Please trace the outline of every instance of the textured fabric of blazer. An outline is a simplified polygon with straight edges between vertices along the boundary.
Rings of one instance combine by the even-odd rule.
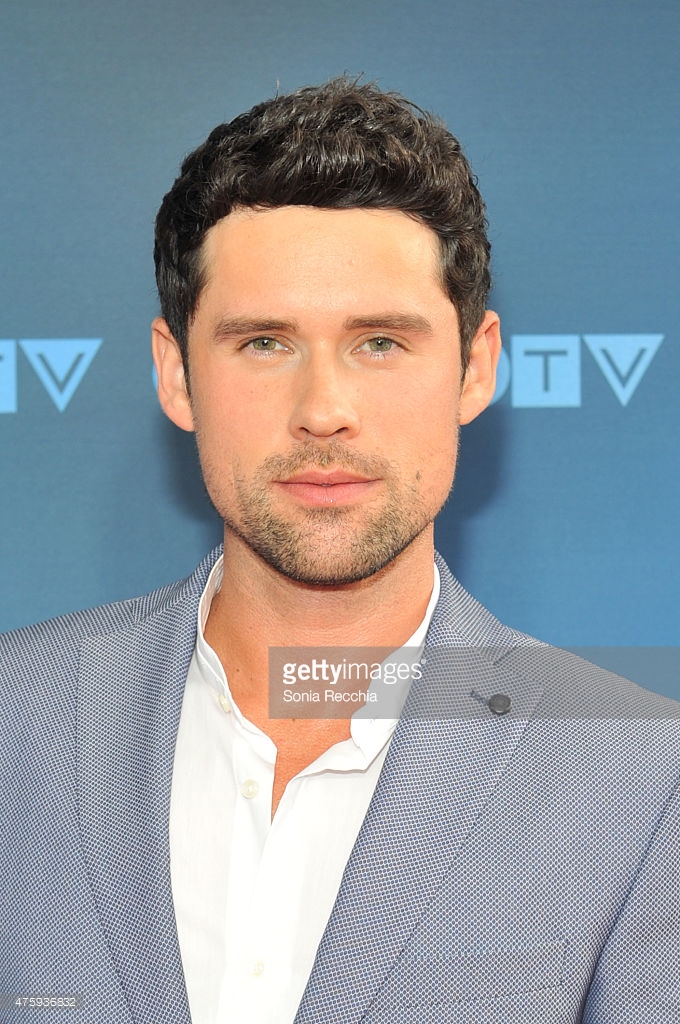
[[[680,705],[504,627],[465,592],[440,561],[441,596],[428,633],[422,681],[414,682],[345,874],[296,1019],[297,1024],[439,1024],[445,1022],[524,1024],[663,1024],[680,1018]],[[174,748],[187,670],[195,642],[197,605],[217,550],[188,579],[145,597],[80,613],[0,637],[1,746],[0,751],[0,1020],[72,1024],[184,1024],[190,1021],[171,895],[168,826]],[[21,999],[78,997],[78,1008],[32,1008]]]

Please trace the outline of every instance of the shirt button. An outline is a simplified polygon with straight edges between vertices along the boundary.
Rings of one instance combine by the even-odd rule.
[[[241,784],[241,794],[248,799],[256,797],[259,791],[259,785],[256,780],[248,779]],[[260,964],[260,961],[256,962]]]
[[[257,977],[261,976],[264,971],[264,964],[260,959],[254,962],[252,969],[252,974]]]
[[[228,697],[224,694],[220,694],[218,697],[218,701],[224,712],[231,712],[231,703]]]

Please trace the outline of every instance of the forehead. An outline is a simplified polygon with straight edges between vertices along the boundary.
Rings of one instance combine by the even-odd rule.
[[[431,301],[434,297],[447,299],[442,280],[439,239],[433,231],[418,220],[399,211],[366,209],[332,210],[300,206],[290,206],[271,209],[237,209],[215,224],[207,233],[202,250],[204,289],[243,294],[260,294],[265,288],[278,296],[286,292],[290,299],[313,292],[327,301],[330,295],[337,295],[339,301],[345,301],[353,294],[399,289],[416,301]]]

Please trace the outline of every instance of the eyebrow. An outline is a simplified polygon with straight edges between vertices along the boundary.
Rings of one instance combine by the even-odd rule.
[[[297,321],[262,317],[226,317],[220,319],[215,326],[213,336],[216,341],[257,333],[296,332],[300,329]],[[418,314],[390,312],[346,318],[343,325],[344,330],[379,329],[398,331],[408,331],[428,334],[432,334],[432,325],[426,318]]]
[[[359,317],[349,317],[344,324],[345,330],[367,329],[382,329],[398,331],[412,331],[431,334],[433,329],[431,323],[424,317],[418,314],[391,312]]]
[[[214,340],[219,340],[256,333],[267,333],[283,331],[297,331],[299,325],[293,320],[280,320],[271,318],[243,317],[231,317],[218,319],[213,332]]]

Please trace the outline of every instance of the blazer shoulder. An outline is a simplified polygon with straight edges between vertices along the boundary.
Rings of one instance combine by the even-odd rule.
[[[517,634],[517,643],[503,660],[507,667],[524,676],[540,677],[544,686],[544,697],[539,713],[574,719],[666,720],[677,724],[680,720],[680,702],[647,689],[626,677],[586,659],[575,652],[545,644],[523,634]]]
[[[200,597],[210,572],[222,549],[217,547],[204,559],[190,576],[140,596],[67,614],[39,623],[23,627],[0,635],[0,683],[12,683],[17,679],[27,680],[37,669],[43,674],[46,664],[60,665],[62,673],[69,663],[77,660],[79,648],[86,639],[136,628],[157,616],[163,615],[182,602],[194,606]]]
[[[670,720],[680,720],[680,702],[648,690],[627,678],[600,666],[571,651],[556,647],[504,624],[468,593],[450,571],[441,556],[436,555],[441,583],[440,599],[431,626],[428,641],[435,646],[459,645],[461,641],[475,647],[484,659],[531,684],[540,684],[544,694],[536,713],[541,716],[579,720],[592,718]]]

